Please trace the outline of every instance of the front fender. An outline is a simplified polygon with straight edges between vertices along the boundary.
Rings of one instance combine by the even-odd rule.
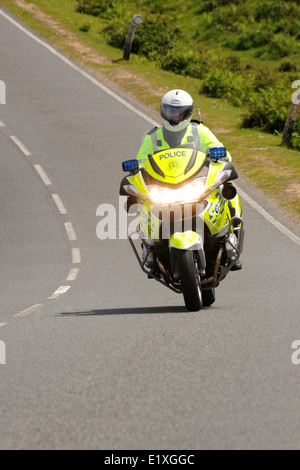
[[[201,236],[197,233],[193,231],[187,231],[185,232],[177,232],[173,234],[170,238],[169,243],[169,247],[172,248],[185,250],[189,249],[192,250],[203,250],[203,240]]]
[[[171,259],[171,265],[174,273],[178,274],[178,268],[177,257],[176,253],[180,250],[191,250],[197,252],[198,265],[198,269],[201,275],[205,275],[206,262],[203,244],[203,239],[201,235],[193,231],[187,231],[185,232],[176,232],[170,237],[169,244]]]

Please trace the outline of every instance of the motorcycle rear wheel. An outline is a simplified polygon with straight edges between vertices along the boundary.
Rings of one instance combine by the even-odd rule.
[[[180,275],[182,290],[186,307],[190,311],[197,311],[201,309],[203,304],[202,299],[202,295],[199,274],[198,275],[197,263],[195,257],[194,252],[190,250],[178,250],[178,266]]]

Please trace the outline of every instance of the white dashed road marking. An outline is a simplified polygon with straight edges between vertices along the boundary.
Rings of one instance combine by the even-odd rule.
[[[39,175],[46,186],[52,185],[52,183],[48,177],[46,173],[40,165],[36,164],[34,166]]]
[[[53,296],[48,297],[47,301],[48,300],[52,300],[55,299],[59,296],[67,292],[71,287],[72,286],[61,286],[51,295]]]
[[[58,194],[53,194],[51,195],[61,215],[63,215],[67,214],[67,212]]]
[[[70,272],[67,279],[67,282],[74,281],[75,281],[79,273],[79,268],[72,268]]]
[[[30,156],[31,154],[27,148],[25,146],[16,136],[12,135],[10,138],[17,146],[22,152],[25,156]]]
[[[75,264],[81,263],[81,254],[79,248],[72,248],[72,263]]]
[[[67,222],[63,225],[65,225],[65,227],[69,241],[73,241],[77,240],[76,234],[73,227],[71,222]]]

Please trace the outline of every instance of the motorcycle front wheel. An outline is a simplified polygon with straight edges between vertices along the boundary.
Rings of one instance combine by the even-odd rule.
[[[200,283],[200,278],[198,272],[197,261],[194,252],[190,250],[178,250],[177,256],[178,262],[178,267],[180,275],[182,292],[183,294],[186,307],[189,311],[197,311],[201,309],[203,304],[202,299],[202,295]]]

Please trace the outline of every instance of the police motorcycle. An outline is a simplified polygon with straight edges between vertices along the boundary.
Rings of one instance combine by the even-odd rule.
[[[127,236],[140,266],[150,279],[154,279],[173,291],[183,295],[186,308],[190,311],[197,311],[204,307],[212,305],[215,300],[215,289],[233,268],[243,251],[244,227],[241,204],[236,189],[231,182],[239,177],[233,165],[226,156],[226,147],[211,146],[205,154],[196,148],[181,147],[164,150],[148,156],[148,160],[140,168],[138,160],[127,160],[122,163],[123,171],[128,173],[121,182],[120,195],[127,196],[127,212],[137,213],[138,226]]]

